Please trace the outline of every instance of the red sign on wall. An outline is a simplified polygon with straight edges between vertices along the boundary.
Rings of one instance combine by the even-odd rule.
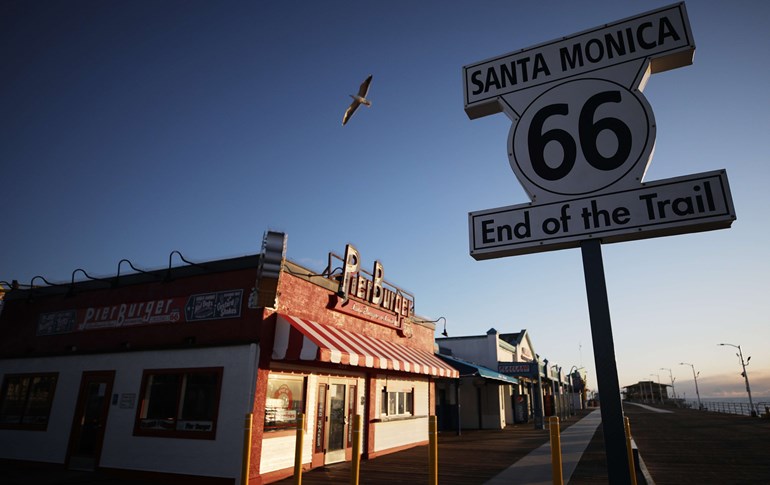
[[[126,303],[95,307],[79,308],[40,314],[37,323],[37,336],[50,335],[83,331],[105,328],[113,328],[143,325],[165,324],[219,319],[236,318],[241,316],[243,290],[237,289],[178,297]]]

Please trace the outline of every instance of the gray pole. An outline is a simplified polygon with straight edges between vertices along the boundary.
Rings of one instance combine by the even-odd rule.
[[[581,249],[584,271],[596,370],[601,403],[600,409],[601,415],[609,482],[614,485],[631,485],[630,469],[627,455],[623,412],[615,356],[607,291],[601,249],[601,241],[597,239],[589,239],[581,243]]]
[[[459,379],[455,388],[456,395],[457,413],[457,436],[461,436],[461,432],[462,422],[461,415],[460,392],[460,384]]]
[[[738,357],[739,356],[743,371],[743,376],[745,380],[746,390],[747,390],[750,407],[751,416],[756,416],[756,412],[754,408],[751,393],[749,381],[748,376],[746,370],[746,364],[743,359],[742,355],[742,351],[740,345],[736,345],[725,343],[721,343],[720,346],[731,346],[737,348],[739,351]]]
[[[751,416],[756,416],[756,414],[752,399],[750,386],[748,376],[746,369],[746,364],[742,356],[742,353],[740,345],[738,347],[739,351],[739,355],[741,363],[743,370],[743,375],[744,377],[749,400]]]
[[[674,385],[675,379],[672,374],[672,369],[668,368],[660,368],[660,370],[668,370],[669,372],[672,390],[672,396],[675,400],[677,397]]]
[[[542,383],[541,378],[539,357],[536,354],[535,362],[537,379],[535,387],[536,387],[535,392],[533,397],[534,401],[534,415],[533,419],[534,425],[534,429],[544,429],[543,402]]]
[[[701,411],[702,407],[700,399],[698,386],[697,379],[697,375],[693,364],[681,362],[680,365],[687,365],[691,366],[693,374],[695,385],[696,394],[698,403],[698,409]]]
[[[650,374],[650,376],[657,376],[658,378],[658,389],[660,401],[661,404],[663,404],[663,399],[660,381],[660,377],[659,374]]]

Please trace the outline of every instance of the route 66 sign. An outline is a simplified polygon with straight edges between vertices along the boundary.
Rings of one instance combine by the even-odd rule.
[[[655,136],[655,125],[652,111],[644,97],[619,83],[598,78],[582,78],[557,84],[536,97],[524,110],[518,122],[513,125],[509,137],[509,160],[512,168],[533,199],[539,201],[554,197],[582,195],[595,193],[619,183],[638,186],[651,157]]]
[[[480,259],[577,246],[581,240],[600,234],[604,243],[728,227],[735,218],[725,173],[711,173],[652,184],[642,183],[655,147],[656,125],[652,109],[642,92],[651,74],[692,64],[695,47],[684,3],[679,3],[463,67],[465,112],[472,119],[503,111],[513,122],[508,138],[508,159],[511,167],[533,203],[470,213],[471,256]]]

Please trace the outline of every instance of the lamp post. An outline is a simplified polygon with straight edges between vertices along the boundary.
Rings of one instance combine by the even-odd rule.
[[[695,383],[696,397],[697,395],[698,405],[698,409],[701,411],[702,407],[700,399],[698,386],[697,379],[698,374],[699,376],[699,371],[696,375],[696,372],[694,368],[694,365],[689,363],[682,362],[678,365],[687,365],[691,366]]]
[[[560,379],[559,366],[553,363],[547,371],[551,380],[552,404],[552,411],[554,416],[560,416],[561,412],[561,404],[559,401],[560,389],[559,391],[560,386],[559,377]],[[556,380],[554,380],[554,375],[555,373]],[[555,372],[554,372],[550,369],[555,369]]]
[[[748,395],[751,412],[751,416],[756,416],[756,414],[753,403],[751,393],[749,381],[746,369],[746,364],[747,366],[751,357],[750,356],[744,361],[742,354],[741,346],[727,343],[721,343],[717,345],[724,346],[729,346],[737,348],[739,351],[739,353],[735,355],[738,356],[740,360],[743,369],[742,376],[744,377],[745,381],[746,388]]]
[[[536,353],[535,357],[537,382],[535,384],[536,389],[533,397],[534,401],[533,406],[534,417],[533,421],[534,425],[534,429],[544,429],[544,408],[543,397],[541,363],[537,354]],[[547,370],[548,361],[544,358],[544,363]]]
[[[558,366],[557,371],[558,387],[558,398],[560,411],[559,415],[561,420],[565,420],[568,415],[568,409],[565,409],[564,402],[564,397],[565,391],[563,380],[563,371],[561,366]]]
[[[663,399],[661,389],[660,379],[660,375],[658,374],[650,374],[650,376],[657,376],[658,380],[657,382],[658,384],[658,390],[661,404],[663,404]]]
[[[672,390],[672,394],[674,399],[676,399],[676,394],[674,385],[675,379],[672,374],[672,369],[668,368],[660,368],[660,370],[668,370],[669,372],[671,382]]]
[[[574,365],[570,368],[569,375],[570,395],[569,400],[570,398],[569,404],[570,414],[574,416],[574,400],[575,402],[574,393],[574,381],[575,373],[581,369],[585,368]],[[582,410],[582,404],[581,407]]]
[[[651,380],[647,382],[649,382],[650,392],[650,404],[653,404],[654,402],[653,382],[652,380]]]

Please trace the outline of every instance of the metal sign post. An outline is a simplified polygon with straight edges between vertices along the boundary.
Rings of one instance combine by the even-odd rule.
[[[601,249],[601,240],[589,240],[582,243],[581,247],[593,345],[598,387],[600,391],[600,408],[607,461],[609,482],[613,484],[620,483],[628,483],[630,474],[625,447],[624,419],[615,357],[614,344]]]
[[[502,112],[513,121],[507,144],[509,164],[532,202],[469,213],[469,255],[478,260],[581,247],[603,424],[610,484],[629,483],[630,472],[625,450],[624,423],[601,250],[602,244],[729,228],[736,218],[726,172],[720,170],[644,183],[643,179],[653,154],[657,129],[652,108],[642,92],[652,74],[692,64],[695,47],[684,3],[678,3],[463,67],[465,113],[472,119]]]

